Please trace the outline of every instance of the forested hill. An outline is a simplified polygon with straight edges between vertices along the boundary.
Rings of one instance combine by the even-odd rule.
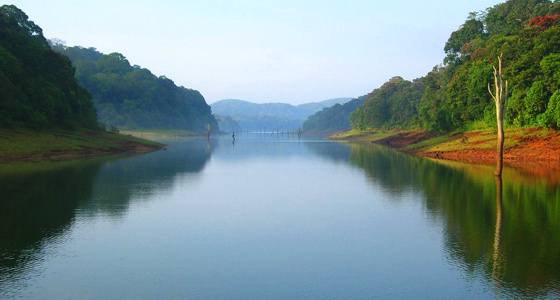
[[[483,11],[470,14],[465,22],[457,31],[453,32],[444,47],[447,56],[443,64],[435,67],[426,76],[410,81],[395,77],[368,95],[364,104],[351,114],[350,119],[353,128],[359,129],[376,128],[423,128],[429,130],[447,131],[472,126],[494,127],[496,123],[494,102],[488,91],[488,84],[494,84],[493,66],[497,66],[497,58],[502,55],[504,77],[509,83],[509,101],[504,121],[510,126],[518,127],[527,126],[560,128],[560,92],[558,88],[560,84],[560,1],[536,0],[511,0]]]
[[[89,92],[78,84],[74,76],[74,70],[69,59],[52,51],[42,33],[41,28],[31,21],[25,13],[13,5],[5,5],[0,8],[0,127],[18,127],[22,126],[34,128],[56,127],[67,128],[82,127],[92,129],[100,129],[97,119],[96,111]]]
[[[204,98],[198,91],[180,86],[176,86],[172,80],[164,76],[157,77],[148,70],[135,65],[131,66],[128,60],[121,53],[102,54],[94,48],[84,48],[79,46],[69,47],[60,44],[56,44],[51,47],[56,51],[70,58],[76,70],[76,77],[79,83],[88,89],[93,96],[93,101],[98,110],[100,121],[109,126],[113,126],[125,129],[180,129],[201,132],[205,130],[205,125],[210,124],[212,128],[218,129],[218,124]]]
[[[343,104],[336,104],[331,107],[327,107],[308,117],[301,128],[305,131],[323,132],[346,131],[351,130],[351,125],[349,121],[349,115],[361,105],[364,104],[365,96],[361,96],[361,97],[354,99]]]

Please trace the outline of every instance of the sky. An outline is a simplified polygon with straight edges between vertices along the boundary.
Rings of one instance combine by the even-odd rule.
[[[116,52],[123,54],[131,63],[150,70],[157,76],[166,76],[178,85],[200,91],[209,104],[225,99],[239,99],[257,103],[281,102],[295,105],[341,97],[359,97],[372,91],[396,75],[409,80],[421,77],[443,62],[445,55],[443,48],[449,36],[463,24],[470,12],[482,11],[506,0],[415,0],[368,0],[309,0],[229,0],[137,0],[133,1],[107,0],[14,0],[13,4],[23,11],[41,28],[46,38],[63,40],[67,46],[93,47],[105,54]]]

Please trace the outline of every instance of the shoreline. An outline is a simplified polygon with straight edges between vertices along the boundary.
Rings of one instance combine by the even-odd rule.
[[[496,150],[497,136],[494,130],[472,131],[463,131],[444,134],[419,130],[405,131],[398,131],[351,131],[347,133],[329,137],[333,140],[357,141],[370,142],[383,145],[409,155],[425,157],[438,160],[447,160],[475,164],[496,165]],[[531,173],[547,173],[560,171],[560,134],[557,130],[537,128],[524,128],[520,129],[510,129],[505,131],[504,160],[505,166],[525,171]]]
[[[156,151],[164,148],[166,145],[145,139],[137,138],[132,136],[105,132],[98,132],[86,130],[79,130],[75,131],[65,130],[42,130],[38,131],[27,129],[0,129],[0,164],[22,163],[29,162],[52,162],[85,159],[116,155],[134,155]]]

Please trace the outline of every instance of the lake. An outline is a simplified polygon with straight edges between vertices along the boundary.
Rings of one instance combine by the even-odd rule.
[[[560,299],[560,186],[555,178],[540,178],[505,168],[502,182],[493,177],[494,167],[431,160],[408,156],[371,143],[347,143],[285,135],[239,134],[235,143],[227,136],[205,138],[170,138],[158,140],[169,145],[166,150],[130,157],[117,157],[57,163],[0,165],[0,299],[415,299]]]

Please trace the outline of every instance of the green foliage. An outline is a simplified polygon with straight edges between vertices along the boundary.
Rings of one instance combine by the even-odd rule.
[[[198,91],[178,86],[171,80],[164,76],[156,77],[147,69],[136,66],[131,66],[128,60],[120,53],[102,54],[94,48],[72,47],[56,44],[53,49],[69,57],[75,66],[77,80],[92,93],[94,102],[99,112],[100,121],[114,128],[129,129],[178,129],[201,132],[205,131],[205,125],[210,124],[212,128],[218,128],[217,122],[204,98]]]
[[[452,33],[445,46],[444,50],[448,55],[445,60],[447,62],[445,63],[454,62],[462,55],[468,54],[470,47],[463,47],[467,45],[478,37],[484,34],[484,24],[481,19],[482,15],[479,13],[471,13],[469,17],[466,22],[462,25],[460,29]]]
[[[390,80],[378,89],[366,96],[365,103],[352,112],[349,117],[352,128],[363,130],[370,128],[384,128],[388,129],[395,128],[409,128],[421,125],[418,118],[417,107],[425,88],[423,80],[408,81],[398,76]]]
[[[401,127],[410,129],[419,126],[429,130],[449,131],[484,123],[490,126],[495,126],[495,106],[488,92],[488,85],[493,83],[493,67],[498,56],[503,55],[503,69],[509,84],[509,102],[505,116],[506,125],[520,127],[529,126],[558,128],[560,121],[557,92],[560,84],[560,2],[545,0],[509,0],[483,12],[471,13],[465,23],[456,31],[452,33],[444,48],[447,54],[445,65],[436,67],[424,77],[416,81],[423,82],[424,87],[421,98],[417,100],[413,91],[410,96],[402,97],[407,94],[403,85],[395,85],[392,79],[379,89],[374,91],[363,106],[351,115],[352,127],[356,129]],[[404,104],[395,109],[395,103]]]
[[[557,90],[552,96],[549,101],[546,112],[542,115],[540,120],[541,126],[546,127],[552,127],[557,129],[560,128],[560,90]]]
[[[556,2],[554,3],[548,0],[510,0],[498,5],[488,11],[485,21],[487,30],[490,35],[502,35],[507,36],[516,34],[523,29],[523,25],[529,20],[534,17],[557,13],[559,7]]]
[[[43,36],[41,28],[27,18],[26,14],[13,5],[5,5],[0,8],[0,88],[2,98],[0,104],[0,127],[26,126],[34,128],[47,127],[84,127],[94,129],[100,129],[95,108],[91,100],[91,96],[88,91],[79,85],[74,77],[74,70],[69,59],[51,50],[46,40]]]
[[[338,103],[331,107],[325,108],[311,116],[303,123],[302,129],[306,131],[328,132],[337,131],[347,131],[351,129],[351,125],[349,119],[350,114],[357,109],[360,105],[364,103],[366,96],[363,96],[343,104],[338,104]]]
[[[440,66],[435,66],[433,70],[424,77],[425,89],[418,105],[418,111],[421,127],[432,130],[446,131],[451,128],[451,123],[448,117],[450,114],[446,107],[441,104],[447,100],[447,84],[452,73],[448,71],[451,69]]]

